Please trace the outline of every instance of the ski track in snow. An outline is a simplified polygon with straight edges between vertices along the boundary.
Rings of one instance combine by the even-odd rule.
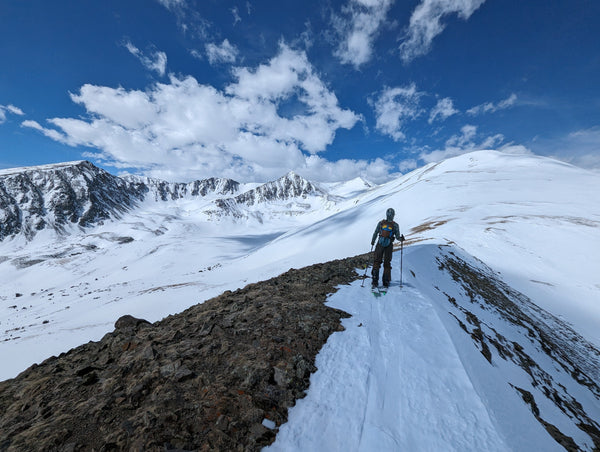
[[[330,297],[328,305],[349,312],[353,316],[343,321],[346,331],[332,335],[318,356],[316,364],[319,370],[312,376],[309,394],[290,410],[289,421],[281,427],[276,442],[265,451],[362,451],[473,450],[502,451],[511,450],[498,432],[485,407],[475,391],[450,338],[432,303],[413,287],[391,287],[387,295],[376,298],[357,281]]]

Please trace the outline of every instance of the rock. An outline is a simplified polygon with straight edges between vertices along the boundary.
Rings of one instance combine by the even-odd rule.
[[[289,271],[275,278],[224,294],[152,324],[127,314],[116,321],[114,332],[106,334],[99,342],[91,342],[31,367],[14,379],[0,382],[0,450],[229,450],[259,451],[274,440],[276,431],[261,424],[267,418],[277,426],[286,422],[288,410],[308,387],[316,356],[331,332],[339,330],[341,319],[349,315],[325,306],[326,296],[338,286],[358,278],[355,270],[369,258],[364,256]]]
[[[141,325],[145,324],[150,325],[148,321],[141,319],[136,318],[130,315],[124,315],[116,321],[115,325],[115,329],[118,330],[132,328],[134,329]]]

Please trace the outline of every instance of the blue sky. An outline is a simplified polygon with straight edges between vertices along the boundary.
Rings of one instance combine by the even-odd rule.
[[[292,170],[314,180],[330,181],[362,176],[379,183],[418,166],[472,150],[493,149],[549,156],[600,171],[600,2],[593,0],[348,0],[338,1],[110,0],[67,1],[24,0],[1,3],[0,12],[0,168],[88,159],[114,173],[134,172],[181,181],[221,175],[243,181],[268,181]]]

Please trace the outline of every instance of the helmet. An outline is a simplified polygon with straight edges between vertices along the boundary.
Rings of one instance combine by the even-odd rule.
[[[392,221],[394,219],[395,213],[394,209],[392,208],[388,208],[386,212],[386,218],[388,221]]]

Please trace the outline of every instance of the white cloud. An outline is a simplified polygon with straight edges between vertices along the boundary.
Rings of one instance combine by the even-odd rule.
[[[443,32],[445,25],[442,21],[443,16],[455,13],[464,20],[468,20],[473,13],[486,1],[484,0],[422,0],[420,4],[416,7],[411,16],[406,37],[400,46],[400,54],[403,61],[407,63],[420,56],[424,55],[429,52],[434,38]]]
[[[299,167],[296,171],[303,176],[313,180],[324,181],[346,181],[359,176],[369,181],[377,184],[387,182],[390,178],[390,173],[393,168],[388,162],[380,158],[371,161],[344,159],[333,162],[327,160],[316,155],[312,155],[307,157],[303,166]]]
[[[418,91],[414,83],[406,87],[385,88],[376,101],[372,102],[376,115],[376,129],[382,133],[390,136],[396,141],[400,141],[405,139],[405,135],[402,131],[402,127],[407,120],[414,119],[420,115],[422,111],[419,105],[421,97],[424,93]]]
[[[233,24],[234,26],[241,22],[242,20],[240,16],[239,11],[237,7],[234,7],[230,10],[234,18],[234,22]]]
[[[53,139],[74,146],[87,146],[98,150],[94,155],[115,166],[144,168],[147,174],[187,180],[215,176],[231,177],[241,181],[263,181],[278,177],[291,169],[303,171],[306,176],[335,176],[340,169],[354,168],[355,176],[365,171],[375,174],[386,172],[379,162],[330,162],[305,155],[322,152],[332,143],[338,129],[351,129],[361,118],[352,111],[341,108],[336,97],[314,71],[304,52],[296,51],[282,44],[278,54],[266,63],[254,68],[236,68],[233,73],[235,80],[223,90],[201,84],[191,76],[179,78],[171,76],[168,83],[155,83],[146,92],[90,85],[85,85],[71,99],[87,109],[87,118],[53,118],[48,121],[51,126],[46,128],[32,121],[24,122],[23,126],[38,130]],[[291,102],[301,107],[295,114],[287,116],[280,112],[281,105]]]
[[[436,120],[444,120],[453,115],[460,112],[454,108],[453,102],[451,98],[439,99],[435,107],[431,110],[430,115],[428,122],[431,124]]]
[[[399,163],[398,168],[400,172],[404,173],[416,169],[418,166],[417,160],[413,159],[404,159]]]
[[[66,144],[74,146],[76,142],[69,140],[68,136],[65,135],[54,129],[49,129],[45,128],[35,121],[31,120],[26,120],[21,123],[21,127],[31,128],[37,130],[41,132],[46,136],[56,141]]]
[[[236,60],[238,54],[238,50],[235,46],[231,45],[226,38],[220,45],[210,43],[205,46],[208,59],[210,64],[225,63],[234,63]]]
[[[132,55],[136,56],[145,67],[150,70],[155,71],[161,76],[164,76],[166,72],[167,58],[166,53],[160,51],[154,50],[149,56],[145,54],[129,41],[127,39],[123,44]]]
[[[347,6],[343,8],[342,12],[343,16],[334,16],[333,21],[340,38],[339,46],[335,53],[342,63],[354,65],[357,69],[371,59],[373,51],[373,43],[377,36],[380,28],[384,22],[388,11],[394,0],[350,0]]]
[[[171,10],[184,7],[186,4],[186,0],[157,0],[158,2],[168,9]]]
[[[23,116],[24,112],[19,108],[13,105],[0,105],[0,124],[4,123],[5,122],[7,118],[6,113],[15,114],[13,115]]]
[[[517,95],[513,93],[507,98],[501,101],[496,104],[489,102],[473,107],[467,110],[467,114],[473,115],[473,116],[482,114],[487,113],[494,113],[500,110],[506,109],[511,107],[515,105],[517,100]]]
[[[419,159],[426,163],[437,162],[452,157],[479,150],[497,150],[509,153],[529,154],[532,152],[523,145],[516,145],[513,143],[504,143],[505,137],[501,134],[484,137],[481,141],[477,141],[478,134],[476,125],[466,125],[461,128],[460,133],[449,138],[445,144],[445,148],[432,151],[428,149],[422,151],[419,156]]]

